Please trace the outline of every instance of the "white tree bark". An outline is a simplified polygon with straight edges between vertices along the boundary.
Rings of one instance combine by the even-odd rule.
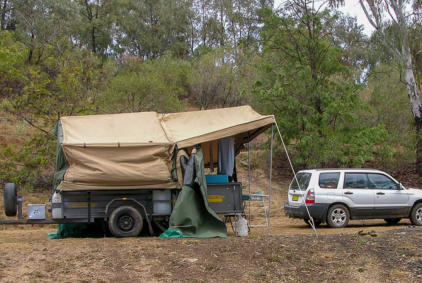
[[[410,100],[411,110],[414,117],[420,119],[422,114],[421,112],[422,110],[420,98],[420,93],[415,79],[413,70],[412,66],[412,57],[410,53],[409,49],[406,55],[405,53],[403,59],[405,60],[403,68],[404,70],[404,81],[405,81],[408,93],[408,96]]]
[[[409,0],[359,0],[361,6],[369,22],[381,35],[381,43],[388,51],[392,56],[402,71],[401,75],[406,85],[407,90],[410,103],[410,108],[415,121],[416,139],[416,171],[422,177],[422,108],[420,98],[420,91],[416,82],[414,74],[412,55],[410,49],[409,32],[412,13],[407,13],[406,5],[411,4]],[[390,24],[396,26],[396,43],[385,33],[385,28]],[[385,16],[390,20],[386,20]]]
[[[386,0],[382,1],[368,0],[358,0],[369,22],[377,31],[381,33],[381,44],[388,50],[400,67],[402,71],[402,76],[406,85],[412,113],[415,119],[420,119],[422,115],[421,110],[420,92],[415,79],[413,68],[412,55],[409,46],[409,40],[408,36],[410,15],[406,13],[406,5],[408,1],[402,0]],[[390,23],[398,27],[398,32],[397,37],[400,41],[393,44],[392,39],[387,36],[384,32],[385,26],[389,24],[389,23],[385,21],[384,15],[390,19]]]

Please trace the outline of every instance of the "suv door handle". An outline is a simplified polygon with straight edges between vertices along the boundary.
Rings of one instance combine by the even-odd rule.
[[[352,192],[348,191],[343,194],[349,195],[352,195],[354,193]]]
[[[385,193],[381,192],[377,192],[377,195],[385,195]]]

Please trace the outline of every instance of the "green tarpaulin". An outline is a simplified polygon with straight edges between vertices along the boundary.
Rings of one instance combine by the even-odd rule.
[[[49,239],[58,239],[71,237],[73,238],[96,237],[104,237],[104,233],[101,224],[97,223],[70,223],[68,224],[60,224],[57,232],[48,233]]]
[[[178,197],[170,218],[170,228],[159,236],[162,238],[174,238],[191,237],[200,238],[223,237],[227,237],[227,231],[226,226],[211,208],[208,207],[207,187],[204,170],[203,155],[201,149],[197,153],[192,154],[190,158],[194,158],[194,180],[191,186],[184,185]]]
[[[56,125],[53,131],[54,133],[57,137],[56,158],[55,163],[55,168],[53,182],[53,187],[54,191],[55,191],[58,185],[63,181],[65,172],[69,167],[69,165],[64,155],[62,147],[63,137],[63,132],[62,127],[60,121],[56,124]]]

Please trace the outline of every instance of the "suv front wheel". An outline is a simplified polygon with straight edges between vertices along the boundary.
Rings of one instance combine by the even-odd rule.
[[[413,225],[420,226],[422,225],[422,203],[417,203],[413,208],[411,212],[410,219]]]
[[[349,211],[345,206],[340,204],[336,204],[331,207],[328,211],[327,218],[327,223],[330,227],[335,228],[341,228],[346,227],[349,221],[350,217]]]

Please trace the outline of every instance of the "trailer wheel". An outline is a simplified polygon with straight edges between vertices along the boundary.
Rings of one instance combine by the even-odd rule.
[[[6,183],[4,187],[4,208],[6,216],[16,216],[17,212],[17,194],[16,185],[13,183]]]
[[[143,225],[143,218],[138,210],[131,206],[121,206],[115,209],[114,209],[109,218],[108,223],[109,228],[111,233],[116,237],[135,237],[139,235],[142,229]]]

